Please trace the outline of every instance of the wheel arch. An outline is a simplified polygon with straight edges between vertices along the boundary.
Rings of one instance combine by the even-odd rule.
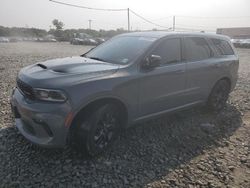
[[[214,88],[218,82],[222,80],[226,80],[229,84],[230,90],[231,92],[232,82],[231,84],[231,79],[229,77],[225,76],[222,77],[215,82],[212,86],[208,95],[206,101],[208,100]]]
[[[85,118],[92,113],[99,107],[106,104],[114,104],[118,107],[120,114],[122,114],[121,118],[122,118],[122,125],[124,128],[127,124],[128,122],[128,109],[126,104],[120,99],[112,96],[113,97],[104,97],[95,99],[84,105],[77,111],[72,119],[70,126],[70,130],[72,130],[76,126],[78,122],[84,120],[84,118]]]
[[[230,78],[226,76],[223,77],[216,81],[216,82],[213,87],[220,81],[222,80],[226,80],[229,84],[230,90],[231,91],[232,84],[231,86],[232,83]]]

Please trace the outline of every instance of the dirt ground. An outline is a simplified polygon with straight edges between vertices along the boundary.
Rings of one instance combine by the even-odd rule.
[[[82,54],[91,47],[79,46],[74,46],[67,43],[9,43],[0,45],[0,187],[123,187],[229,187],[240,187],[245,188],[250,187],[250,72],[250,49],[238,49],[240,60],[239,78],[237,86],[232,93],[225,109],[220,114],[213,114],[199,108],[185,111],[153,120],[124,131],[114,147],[98,158],[92,159],[86,159],[68,147],[64,149],[43,149],[30,144],[16,129],[11,114],[9,99],[11,88],[15,86],[16,75],[21,68],[27,65],[53,58],[63,57]]]

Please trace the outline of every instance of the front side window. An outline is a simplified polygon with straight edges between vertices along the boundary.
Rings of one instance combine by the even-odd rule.
[[[176,63],[181,61],[181,40],[178,38],[170,38],[172,39],[167,39],[163,41],[154,49],[152,53],[153,55],[157,55],[161,56],[161,64],[165,64]]]
[[[209,39],[211,40],[214,47],[220,56],[221,55],[234,55],[233,49],[232,48],[228,42],[224,40],[216,39]]]
[[[84,56],[88,58],[91,58],[108,62],[118,64],[127,64],[129,63],[144,52],[156,39],[151,37],[128,36],[119,36],[121,37],[116,37],[106,42],[99,46],[98,46],[86,54]]]
[[[198,61],[210,58],[212,56],[212,52],[207,42],[204,38],[198,37],[188,37],[184,39],[185,47],[185,60],[190,61]]]

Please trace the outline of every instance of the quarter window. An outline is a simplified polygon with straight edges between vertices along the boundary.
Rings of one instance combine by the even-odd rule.
[[[161,56],[162,60],[161,59],[161,64],[165,64],[176,63],[181,61],[181,40],[178,38],[170,38],[172,39],[167,39],[163,41],[156,47],[152,53],[152,54]]]
[[[228,42],[224,40],[216,39],[211,39],[212,43],[219,55],[234,55],[234,53],[232,48]]]
[[[207,59],[211,57],[212,56],[212,52],[209,46],[208,45],[207,41],[203,38],[199,37],[189,37],[185,38],[185,60],[190,61],[197,61]]]

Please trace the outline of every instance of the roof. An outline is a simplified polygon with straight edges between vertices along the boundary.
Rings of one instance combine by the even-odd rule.
[[[230,38],[224,35],[212,34],[212,33],[194,32],[177,32],[159,31],[145,31],[147,32],[141,31],[143,32],[131,32],[123,34],[121,35],[124,36],[134,36],[145,37],[160,38],[173,35],[182,36],[193,36],[208,37],[219,38],[229,40]]]

